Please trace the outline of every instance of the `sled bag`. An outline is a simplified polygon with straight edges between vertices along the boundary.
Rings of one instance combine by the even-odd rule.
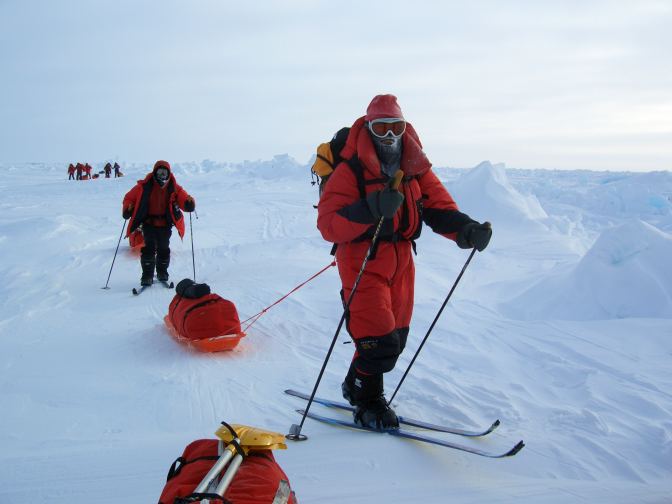
[[[222,499],[210,498],[209,502],[220,504],[297,504],[296,498],[290,487],[287,476],[278,464],[270,450],[251,451],[243,461]],[[198,500],[187,499],[202,480],[224,450],[225,442],[214,439],[202,439],[190,443],[185,449],[182,455],[172,465],[168,473],[167,480],[159,500],[159,504],[179,504],[189,502],[202,502]],[[220,480],[218,476],[213,487]],[[226,471],[225,467],[220,476]]]
[[[198,340],[233,334],[241,333],[240,321],[234,304],[216,294],[212,293],[198,298],[189,298],[176,294],[170,304],[168,317],[171,324],[178,335],[189,340]]]

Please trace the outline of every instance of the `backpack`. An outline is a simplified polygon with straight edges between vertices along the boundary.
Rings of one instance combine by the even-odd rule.
[[[374,179],[366,181],[364,175],[364,168],[356,155],[347,160],[339,156],[344,147],[350,131],[350,127],[343,127],[335,133],[330,141],[320,144],[317,148],[316,158],[311,168],[312,186],[319,182],[319,195],[321,196],[325,185],[332,173],[341,162],[345,162],[353,173],[357,182],[360,198],[367,198],[366,185],[385,182],[385,179]],[[335,255],[338,244],[333,244],[330,254]],[[375,258],[375,248],[372,252],[371,258]],[[315,209],[318,206],[313,205]]]
[[[170,304],[168,315],[164,316],[164,321],[170,332],[177,340],[204,352],[214,352],[233,349],[246,334],[242,332],[240,321],[234,303],[210,292],[210,287],[206,284],[197,284],[189,279],[184,279],[176,285],[176,294]]]
[[[350,129],[349,127],[344,127],[337,131],[329,142],[322,143],[317,147],[316,158],[311,168],[311,185],[319,184],[319,194],[321,195],[324,187],[329,177],[338,164],[343,160],[340,155],[341,150],[344,148]]]
[[[202,439],[190,443],[170,467],[165,485],[159,499],[159,504],[168,504],[194,502],[199,502],[208,497],[211,504],[231,503],[236,504],[271,504],[277,502],[296,504],[296,497],[290,487],[287,476],[278,464],[270,450],[251,451],[243,460],[223,498],[217,497],[213,494],[199,496],[192,493],[215,463],[223,451],[226,443],[217,439]]]

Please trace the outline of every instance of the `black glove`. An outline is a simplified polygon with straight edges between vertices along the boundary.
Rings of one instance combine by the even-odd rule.
[[[464,225],[457,235],[457,243],[460,248],[475,248],[480,252],[484,250],[488,245],[492,235],[492,230],[490,222],[485,222],[481,224],[476,222],[472,222]]]
[[[187,212],[193,212],[195,209],[195,201],[192,199],[190,198],[186,200],[184,204],[184,210]]]
[[[366,200],[369,208],[374,218],[377,220],[383,217],[389,219],[393,217],[403,202],[404,200],[404,195],[395,189],[385,188],[385,189],[373,192],[367,195]]]
[[[122,210],[122,217],[126,220],[132,217],[133,213],[133,207],[128,207]]]

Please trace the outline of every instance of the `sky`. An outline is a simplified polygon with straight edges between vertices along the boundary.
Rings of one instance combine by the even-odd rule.
[[[0,162],[99,162],[110,159],[132,162],[215,160],[237,162],[287,154],[306,164],[319,144],[363,114],[373,95],[395,93],[406,117],[417,129],[429,158],[438,166],[471,167],[486,159],[516,168],[540,168],[647,171],[672,169],[672,2],[651,0],[472,1],[280,1],[274,2],[85,0],[0,0],[0,109],[3,121],[0,137]]]

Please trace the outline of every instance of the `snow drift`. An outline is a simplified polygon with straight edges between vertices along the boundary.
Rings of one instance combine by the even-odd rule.
[[[594,245],[576,266],[568,272],[545,279],[504,306],[508,313],[517,317],[540,319],[551,318],[573,320],[587,320],[634,317],[672,318],[672,236],[659,230],[651,225],[638,220],[631,221],[603,232]]]

